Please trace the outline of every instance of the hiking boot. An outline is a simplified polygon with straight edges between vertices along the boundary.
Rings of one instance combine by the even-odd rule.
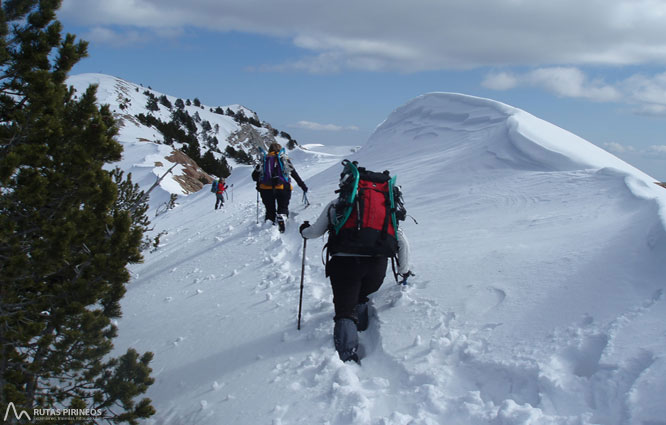
[[[343,362],[352,361],[359,362],[357,351],[358,347],[358,339],[356,323],[352,319],[346,318],[342,318],[335,321],[334,332],[334,341],[336,350],[338,353],[340,358]]]
[[[284,233],[286,228],[284,216],[282,214],[278,214],[277,218],[277,222],[279,227],[279,231],[282,233]]]
[[[341,354],[340,356],[341,360],[346,363],[352,361],[360,365],[360,359],[357,353],[354,352],[352,353]]]

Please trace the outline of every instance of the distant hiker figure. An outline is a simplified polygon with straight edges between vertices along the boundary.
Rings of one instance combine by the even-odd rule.
[[[252,178],[257,184],[257,189],[261,196],[262,201],[265,207],[265,220],[278,224],[281,232],[284,232],[286,223],[289,213],[289,205],[292,189],[291,178],[292,176],[304,193],[308,191],[307,187],[294,168],[284,149],[279,143],[275,142],[270,145],[268,153],[264,153],[261,164],[257,165],[252,174]]]
[[[226,184],[224,179],[217,179],[212,182],[211,192],[216,193],[216,198],[215,209],[221,208],[224,203],[224,193],[227,188]]]
[[[366,330],[369,322],[368,305],[368,296],[379,289],[385,277],[389,257],[398,257],[398,274],[404,278],[411,275],[409,264],[409,244],[398,224],[398,220],[405,220],[406,214],[399,189],[395,184],[395,178],[390,177],[388,171],[377,173],[366,170],[345,159],[340,182],[339,197],[328,204],[311,227],[307,221],[300,226],[301,235],[306,239],[317,238],[328,232],[326,275],[330,277],[335,311],[334,339],[335,347],[341,360],[360,362],[358,350],[358,331]]]

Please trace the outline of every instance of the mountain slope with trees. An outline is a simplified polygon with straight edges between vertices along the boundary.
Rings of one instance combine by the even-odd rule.
[[[99,85],[99,103],[108,105],[119,124],[118,139],[126,149],[146,149],[146,144],[153,145],[153,150],[147,154],[155,167],[147,173],[146,180],[141,182],[142,187],[149,186],[156,177],[161,175],[169,168],[166,164],[173,163],[173,153],[179,151],[178,157],[182,158],[184,154],[198,165],[194,167],[185,165],[177,167],[161,186],[164,191],[178,195],[192,193],[212,181],[212,176],[227,178],[235,167],[253,164],[258,154],[258,147],[266,148],[272,141],[277,141],[289,149],[293,149],[299,144],[286,132],[273,128],[269,123],[260,120],[256,113],[240,105],[217,106],[213,107],[202,104],[198,98],[182,99],[159,92],[148,87],[103,74],[82,74],[69,77],[67,81],[80,94],[89,84]],[[189,184],[169,185],[168,181],[177,181],[176,176],[182,176]],[[144,163],[141,171],[134,169],[144,175],[148,164]],[[152,155],[159,150],[161,158],[155,159]],[[138,164],[125,164],[130,168]]]

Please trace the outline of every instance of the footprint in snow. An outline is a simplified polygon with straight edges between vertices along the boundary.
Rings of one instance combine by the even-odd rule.
[[[465,309],[468,313],[476,315],[482,315],[487,313],[501,304],[506,297],[506,292],[500,288],[492,287],[488,287],[478,291],[465,302]]]

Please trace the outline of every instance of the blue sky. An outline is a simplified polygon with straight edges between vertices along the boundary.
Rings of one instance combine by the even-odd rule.
[[[257,112],[261,119],[290,134],[301,143],[363,144],[378,124],[394,109],[420,94],[436,91],[449,91],[491,98],[525,110],[574,133],[606,149],[663,182],[666,177],[666,0],[433,0],[339,0],[335,2],[314,0],[64,0],[59,16],[67,31],[89,42],[89,57],[80,62],[71,73],[96,72],[113,75],[177,97],[198,99],[211,106],[239,103]]]

